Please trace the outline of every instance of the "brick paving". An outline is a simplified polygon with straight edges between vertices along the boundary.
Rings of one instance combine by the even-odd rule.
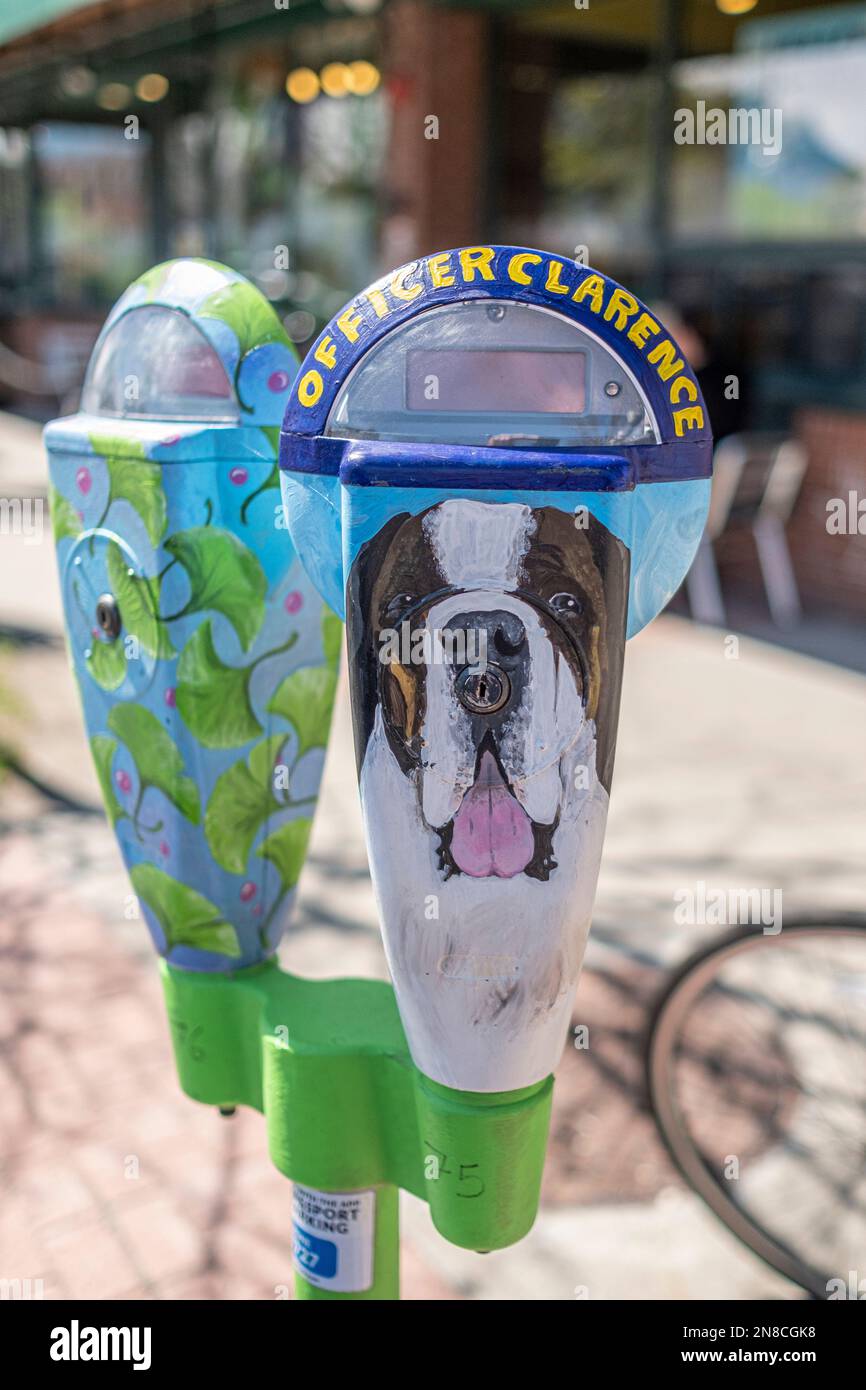
[[[70,903],[63,885],[44,873],[36,889],[34,845],[26,834],[6,834],[0,854],[0,889],[4,905],[0,931],[0,1158],[5,1198],[0,1207],[0,1276],[43,1280],[45,1298],[275,1298],[290,1289],[290,1187],[267,1160],[263,1118],[245,1110],[228,1119],[188,1101],[176,1086],[158,979],[150,963],[111,940],[110,924]],[[404,1252],[405,1297],[446,1298],[453,1295],[409,1246]]]

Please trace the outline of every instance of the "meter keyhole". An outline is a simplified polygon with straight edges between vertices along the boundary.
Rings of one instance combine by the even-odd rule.
[[[101,631],[109,640],[114,641],[120,635],[122,624],[120,612],[114,596],[110,594],[104,594],[97,600],[96,611],[96,621]]]
[[[489,664],[484,670],[468,667],[459,674],[456,683],[456,693],[461,704],[472,714],[491,715],[503,708],[510,698],[511,686],[508,676],[501,668]]]

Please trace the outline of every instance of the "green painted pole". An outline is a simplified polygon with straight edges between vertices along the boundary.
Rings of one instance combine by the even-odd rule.
[[[191,1098],[219,1108],[246,1104],[264,1113],[272,1162],[294,1184],[297,1288],[299,1298],[398,1298],[398,1188],[427,1200],[436,1229],[450,1242],[479,1252],[502,1248],[524,1237],[535,1219],[546,1147],[553,1078],[511,1093],[474,1093],[451,1090],[422,1075],[411,1061],[391,985],[368,980],[307,981],[284,972],[272,961],[234,973],[214,974],[183,970],[160,962],[180,1085]],[[329,1264],[345,1260],[352,1288],[338,1290],[339,1277],[315,1283]]]

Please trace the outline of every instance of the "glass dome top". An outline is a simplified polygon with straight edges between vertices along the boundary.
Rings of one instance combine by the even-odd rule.
[[[237,397],[220,356],[191,318],[181,310],[151,303],[132,307],[111,323],[97,345],[90,362],[82,394],[82,407],[88,414],[144,420],[179,420],[238,423],[239,413]]]

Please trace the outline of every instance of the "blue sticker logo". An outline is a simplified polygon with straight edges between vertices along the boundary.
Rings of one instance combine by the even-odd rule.
[[[338,1260],[338,1247],[332,1242],[315,1236],[294,1223],[294,1256],[302,1272],[318,1279],[332,1279],[336,1277]]]

